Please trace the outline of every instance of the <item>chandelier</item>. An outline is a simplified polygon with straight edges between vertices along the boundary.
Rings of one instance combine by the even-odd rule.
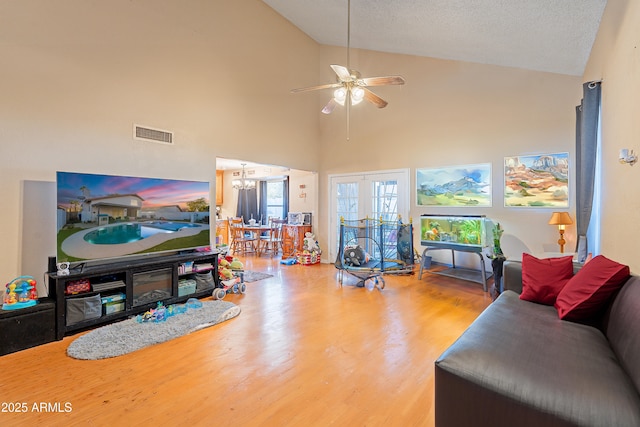
[[[241,179],[236,179],[232,180],[232,185],[234,189],[242,190],[247,189],[254,189],[256,186],[256,180],[248,180],[246,177],[246,173],[245,169],[246,163],[242,163],[242,168]]]

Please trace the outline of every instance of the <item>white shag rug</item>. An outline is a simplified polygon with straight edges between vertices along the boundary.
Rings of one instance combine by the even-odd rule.
[[[110,324],[91,331],[79,337],[70,344],[66,353],[73,358],[85,360],[96,360],[119,356],[156,344],[161,343],[228,320],[240,314],[240,307],[230,302],[221,300],[202,301],[202,308],[189,308],[185,313],[177,314],[168,318],[163,322],[137,322],[135,317],[123,321]]]

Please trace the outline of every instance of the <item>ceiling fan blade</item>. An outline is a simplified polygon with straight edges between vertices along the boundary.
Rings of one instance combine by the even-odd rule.
[[[291,92],[294,93],[304,92],[318,90],[326,89],[335,88],[341,87],[343,85],[340,83],[329,83],[331,84],[326,84],[307,87],[292,89]]]
[[[374,104],[377,108],[382,108],[386,107],[388,103],[377,95],[371,91],[366,88],[363,88],[364,92],[364,99]]]
[[[334,98],[331,98],[330,100],[325,106],[322,110],[322,113],[327,114],[331,114],[335,107],[336,107],[337,103]]]
[[[337,75],[340,81],[351,81],[352,79],[350,71],[345,67],[343,66],[337,65],[333,64],[335,65],[330,65],[331,67]]]
[[[376,77],[362,78],[357,81],[359,85],[364,86],[372,86],[395,85],[401,85],[405,84],[404,78],[400,76],[386,76],[382,77]]]

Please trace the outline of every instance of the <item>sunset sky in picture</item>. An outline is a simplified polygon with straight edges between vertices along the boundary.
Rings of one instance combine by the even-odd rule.
[[[120,195],[137,195],[143,199],[143,208],[153,208],[162,206],[179,205],[182,209],[186,208],[186,202],[202,198],[209,201],[209,183],[205,182],[150,178],[118,176],[61,172],[57,172],[57,178],[58,198],[57,202],[59,206],[69,207],[72,200],[81,201],[84,197],[91,199]]]

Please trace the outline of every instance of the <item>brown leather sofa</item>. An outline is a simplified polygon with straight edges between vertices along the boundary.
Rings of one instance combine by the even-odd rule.
[[[640,426],[640,277],[632,275],[610,302],[603,314],[591,322],[594,326],[560,320],[556,308],[518,299],[522,289],[522,264],[516,261],[506,261],[504,265],[504,291],[435,362],[435,418],[437,427],[489,426],[494,427],[606,426]]]

